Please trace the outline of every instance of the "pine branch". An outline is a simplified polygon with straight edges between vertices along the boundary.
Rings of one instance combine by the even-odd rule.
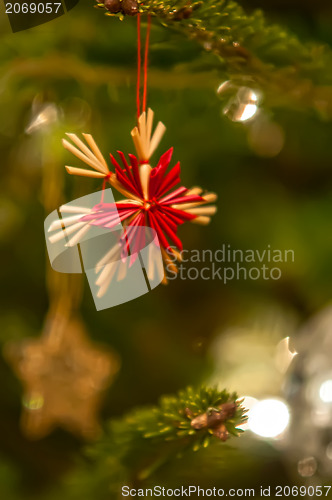
[[[228,433],[236,436],[241,432],[237,428],[245,419],[243,409],[235,393],[230,394],[225,390],[221,392],[216,389],[201,388],[196,391],[190,387],[175,396],[164,396],[160,401],[159,406],[144,409],[139,409],[131,413],[120,423],[120,427],[124,426],[125,434],[131,433],[138,438],[166,441],[189,437],[195,451],[201,446],[207,446],[215,432],[216,425],[223,424],[226,428],[224,442],[228,437]],[[219,415],[215,420],[212,415]],[[199,424],[197,419],[201,419]]]
[[[261,10],[257,10],[250,14],[246,14],[241,6],[232,0],[206,0],[202,1],[174,0],[145,0],[138,5],[141,13],[149,13],[164,26],[173,29],[190,39],[198,41],[206,51],[212,52],[217,56],[216,67],[223,71],[224,75],[241,85],[258,86],[265,94],[266,99],[272,105],[311,107],[331,115],[332,111],[332,51],[327,45],[310,43],[304,43],[293,34],[280,26],[268,24]],[[104,7],[103,3],[98,6]]]
[[[186,452],[208,447],[214,441],[226,441],[231,435],[237,436],[242,432],[238,427],[246,421],[245,411],[235,393],[202,387],[197,390],[188,388],[175,396],[163,396],[158,406],[136,409],[123,418],[110,422],[105,433],[98,442],[89,448],[87,452],[90,462],[69,479],[67,486],[71,492],[70,498],[81,498],[84,491],[84,498],[109,498],[110,491],[117,495],[122,485],[137,485],[148,478],[160,467],[170,460],[181,456]]]

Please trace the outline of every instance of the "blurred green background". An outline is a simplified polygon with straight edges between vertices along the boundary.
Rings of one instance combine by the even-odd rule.
[[[217,86],[229,78],[221,71],[204,69],[206,78],[199,77],[200,67],[206,68],[213,57],[196,44],[154,23],[151,38],[149,104],[168,128],[157,155],[174,145],[174,160],[181,160],[183,184],[187,186],[198,185],[218,193],[218,211],[209,227],[188,225],[179,229],[186,249],[215,249],[228,244],[235,248],[264,250],[269,244],[273,249],[294,249],[295,261],[283,264],[281,280],[233,280],[225,285],[218,280],[177,280],[129,303],[96,313],[88,285],[85,289],[81,312],[92,339],[112,346],[121,356],[123,367],[106,397],[101,420],[121,415],[133,406],[156,402],[160,395],[172,392],[189,384],[216,381],[244,395],[249,380],[255,397],[282,395],[283,376],[274,376],[273,357],[270,353],[282,338],[292,334],[312,316],[325,307],[331,298],[332,124],[307,110],[275,109],[263,100],[264,117],[279,126],[278,131],[284,140],[280,153],[272,157],[260,156],[252,145],[253,123],[236,123],[222,113],[225,104],[217,95]],[[105,156],[116,151],[133,152],[130,133],[135,121],[136,20],[107,18],[89,2],[83,2],[63,17],[31,30],[0,36],[0,140],[1,162],[0,204],[1,297],[0,343],[40,335],[48,304],[45,280],[45,242],[43,225],[45,214],[41,199],[43,176],[48,164],[57,165],[60,185],[64,181],[63,202],[101,188],[98,181],[70,178],[63,170],[70,157],[60,144],[65,131],[92,133]],[[21,404],[21,386],[5,361],[1,358],[0,467],[0,492],[3,499],[47,497],[64,475],[74,468],[84,443],[60,429],[41,441],[30,441],[23,436],[19,427]],[[227,461],[218,443],[211,449],[168,464],[153,481],[174,486],[178,481],[248,488],[262,484],[290,484],[297,479],[280,450],[249,434],[227,447]],[[263,7],[269,18],[291,28],[304,40],[316,39],[332,44],[332,11],[328,1],[275,0],[266,2],[245,0],[244,8]],[[26,130],[35,118],[33,102],[57,107],[57,119],[44,129],[28,134]],[[218,352],[219,362],[210,347],[234,330],[243,332],[232,340],[239,348],[245,339],[253,349],[239,349],[239,354],[226,358],[231,348],[228,343]],[[238,378],[238,365],[246,367]]]

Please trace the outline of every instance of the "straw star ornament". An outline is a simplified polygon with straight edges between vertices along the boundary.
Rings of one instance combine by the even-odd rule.
[[[150,109],[140,115],[137,126],[131,132],[137,156],[129,154],[129,162],[121,151],[117,151],[122,165],[110,154],[111,163],[114,167],[114,172],[110,171],[105,160],[92,136],[88,134],[83,134],[86,144],[74,134],[67,134],[68,139],[63,140],[64,147],[85,163],[90,169],[66,166],[67,173],[87,177],[104,179],[104,188],[107,182],[126,198],[114,203],[104,203],[102,198],[100,203],[91,209],[83,209],[79,207],[67,207],[69,216],[51,225],[49,232],[59,231],[48,238],[54,243],[64,237],[61,224],[66,223],[67,234],[72,235],[66,246],[75,246],[93,225],[112,230],[121,220],[125,234],[120,238],[120,242],[96,265],[96,272],[101,272],[96,283],[100,288],[99,295],[105,293],[113,277],[121,278],[121,273],[114,263],[113,269],[103,267],[118,255],[123,255],[124,248],[128,249],[131,242],[131,253],[134,254],[142,250],[144,244],[135,229],[150,228],[157,234],[164,267],[176,272],[175,260],[181,260],[182,243],[177,234],[178,227],[187,221],[204,225],[209,223],[211,217],[216,211],[216,207],[212,204],[217,198],[216,193],[204,193],[200,187],[189,189],[180,185],[180,162],[170,168],[173,147],[162,155],[155,167],[151,167],[151,158],[158,146],[166,129],[160,121],[152,134],[154,112]],[[164,274],[163,283],[168,282]],[[159,274],[165,270],[158,269]],[[126,227],[131,233],[126,233]]]
[[[44,334],[39,338],[24,339],[24,341],[7,343],[4,350],[5,357],[12,366],[16,374],[23,384],[23,411],[21,419],[22,428],[28,437],[36,439],[46,436],[56,427],[62,427],[71,432],[89,439],[96,437],[100,430],[98,415],[104,393],[118,371],[120,366],[119,358],[112,350],[99,347],[90,341],[87,335],[83,324],[79,318],[69,318],[50,315],[45,325]]]

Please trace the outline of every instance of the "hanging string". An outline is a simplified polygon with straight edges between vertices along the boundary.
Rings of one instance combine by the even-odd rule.
[[[142,111],[141,108],[140,96],[141,82],[141,68],[142,64],[141,49],[141,22],[140,14],[137,15],[137,83],[136,92],[137,114],[137,120],[142,112],[146,111],[147,101],[147,92],[148,70],[148,63],[149,49],[151,26],[151,14],[148,15],[146,37],[145,42],[144,59],[143,72],[144,70],[143,90]]]
[[[137,116],[137,120],[138,120],[141,113],[140,112],[140,91],[141,69],[141,24],[140,13],[138,13],[137,18],[137,81],[136,94]]]
[[[109,179],[110,175],[109,175],[105,176],[105,177],[103,181],[102,187],[102,191],[100,203],[102,204],[104,201],[104,195],[106,187],[106,185]]]
[[[148,16],[147,28],[145,46],[144,67],[144,78],[143,97],[143,101],[142,112],[146,111],[147,99],[147,88],[148,70],[148,66],[149,44],[150,40],[151,22],[151,16],[149,13]]]
[[[111,176],[111,173],[110,173],[106,175],[103,181],[102,188],[100,204],[103,204],[104,202],[104,197],[106,186]]]
[[[141,17],[139,12],[137,18],[137,75],[136,92],[137,122],[141,114],[141,100],[140,96],[141,88],[141,69],[142,65],[141,48]],[[147,27],[145,43],[143,73],[144,71],[143,89],[142,112],[146,111],[147,103],[147,93],[148,71],[148,63],[149,49],[151,26],[151,15],[149,14],[147,18]],[[100,203],[103,203],[104,199],[104,193],[109,176],[105,177],[103,182],[102,189],[101,199]]]
[[[140,96],[141,88],[141,69],[142,65],[141,48],[141,17],[139,12],[137,18],[137,75],[136,92],[137,122],[141,114],[141,100]],[[147,27],[145,43],[144,56],[144,61],[143,70],[144,72],[143,89],[142,112],[146,111],[147,101],[147,92],[148,70],[149,42],[150,43],[151,20],[151,16],[149,13],[147,20]],[[101,199],[100,203],[104,203],[104,193],[109,176],[105,177],[103,182],[102,189]]]

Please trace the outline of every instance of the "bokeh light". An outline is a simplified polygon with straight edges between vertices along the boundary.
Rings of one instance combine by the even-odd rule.
[[[330,379],[323,382],[320,387],[319,393],[321,400],[325,403],[332,403],[332,379]]]
[[[248,425],[250,430],[261,437],[270,438],[275,438],[284,432],[289,425],[290,417],[288,406],[283,401],[276,399],[264,399],[266,400],[259,401],[252,409],[249,413]]]

